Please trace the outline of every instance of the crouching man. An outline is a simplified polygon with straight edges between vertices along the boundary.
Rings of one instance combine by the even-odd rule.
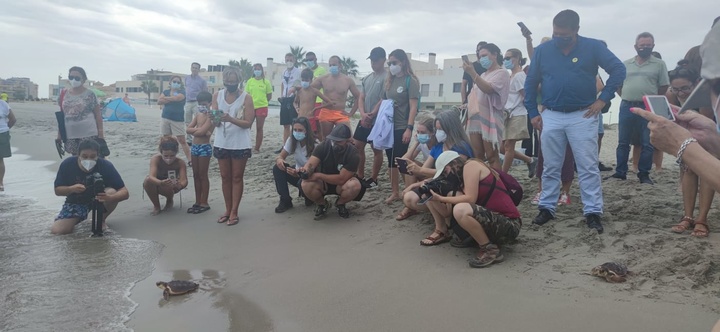
[[[69,157],[61,163],[54,184],[56,196],[66,196],[67,198],[51,229],[52,234],[68,234],[72,232],[75,225],[86,219],[91,211],[91,204],[95,198],[101,203],[104,209],[104,221],[116,207],[119,202],[128,199],[129,194],[122,179],[112,163],[104,159],[99,159],[100,144],[93,140],[85,140],[80,143],[78,155]],[[96,194],[90,184],[101,178],[105,186],[104,193]],[[102,228],[106,228],[105,223]]]
[[[326,140],[315,148],[306,165],[299,170],[299,174],[302,180],[301,186],[305,196],[317,205],[315,212],[315,221],[324,218],[330,206],[329,201],[324,197],[328,195],[338,195],[335,205],[339,215],[343,218],[349,218],[349,212],[344,204],[353,200],[360,201],[365,193],[365,189],[355,175],[359,165],[359,155],[355,146],[350,143],[351,131],[347,125],[339,123],[326,138]]]

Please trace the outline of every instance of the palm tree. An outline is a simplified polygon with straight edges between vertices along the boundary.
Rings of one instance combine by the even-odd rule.
[[[302,62],[304,58],[306,53],[301,46],[290,46],[290,51],[289,53],[293,54],[296,60],[296,62],[295,66],[298,67]]]
[[[151,80],[146,80],[141,83],[141,89],[148,97],[148,105],[150,105],[150,97],[151,93],[156,92],[159,90],[155,82]]]
[[[244,78],[244,80],[247,80],[253,76],[253,68],[252,64],[248,59],[242,58],[238,61],[233,59],[229,60],[228,64],[235,67],[240,68],[242,74]]]
[[[341,59],[341,64],[343,69],[342,72],[347,75],[355,77],[359,74],[358,70],[358,66],[356,60],[352,59],[353,58],[343,56]]]

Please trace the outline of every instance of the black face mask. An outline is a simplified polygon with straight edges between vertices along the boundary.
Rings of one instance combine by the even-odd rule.
[[[637,48],[636,46],[636,51],[638,55],[639,56],[644,59],[646,59],[650,57],[652,55],[653,47],[645,48]]]
[[[343,146],[333,143],[333,150],[336,154],[340,155],[344,154],[347,149],[347,146]]]
[[[228,92],[233,93],[237,91],[238,89],[239,84],[224,84],[224,85]]]
[[[463,182],[459,175],[454,171],[448,174],[445,178],[450,185],[455,188],[461,188]]]

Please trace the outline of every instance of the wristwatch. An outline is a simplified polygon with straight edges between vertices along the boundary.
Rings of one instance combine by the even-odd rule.
[[[412,132],[414,130],[414,126],[412,125],[407,125],[407,128],[411,130]]]

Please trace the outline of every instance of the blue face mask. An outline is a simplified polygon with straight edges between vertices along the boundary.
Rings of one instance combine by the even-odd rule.
[[[493,62],[488,56],[482,56],[479,61],[482,67],[486,69],[488,69],[492,66]]]
[[[305,61],[306,66],[309,68],[311,68],[315,67],[315,61],[311,61],[307,60],[309,61]]]
[[[512,59],[508,59],[510,60],[504,60],[503,63],[504,68],[511,70],[514,68],[514,63],[513,65]]]
[[[428,134],[417,134],[417,139],[420,144],[425,144],[429,142],[430,140],[430,135]]]
[[[180,85],[182,84],[173,82],[172,84],[171,82],[171,88],[174,89],[178,89],[182,86]]]
[[[329,67],[329,71],[331,74],[332,75],[338,75],[339,73],[339,67],[334,65]]]
[[[259,77],[262,76],[262,70],[254,70],[254,75],[255,77]]]
[[[307,88],[310,86],[310,82],[304,81],[301,82],[301,87],[306,89]]]
[[[303,141],[306,137],[306,133],[302,132],[299,132],[293,131],[293,137],[298,141]]]
[[[553,40],[554,44],[555,43],[557,47],[563,49],[571,45],[572,43],[573,38],[571,37],[555,37],[554,35]]]

